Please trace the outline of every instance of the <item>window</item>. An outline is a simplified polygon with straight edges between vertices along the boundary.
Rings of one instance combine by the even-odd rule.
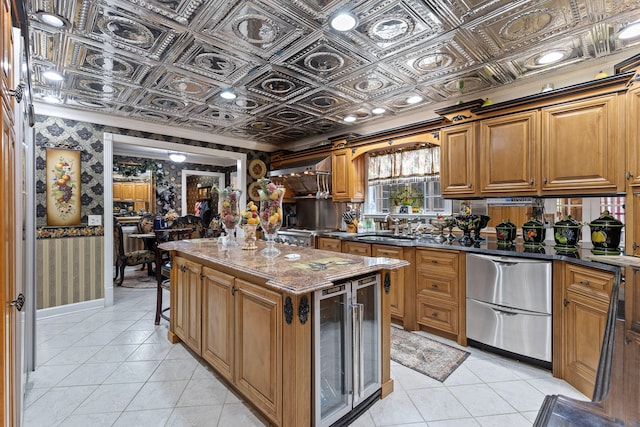
[[[433,215],[447,215],[451,214],[451,201],[442,198],[440,190],[440,180],[433,176],[420,178],[388,180],[375,182],[369,182],[365,214],[399,213],[394,206],[399,206],[405,204],[408,206],[406,213]],[[398,203],[394,205],[394,196],[397,197]]]

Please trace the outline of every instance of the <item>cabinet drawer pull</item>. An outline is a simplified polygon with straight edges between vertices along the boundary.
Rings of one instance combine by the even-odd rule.
[[[434,312],[433,314],[432,312],[432,317],[434,318],[438,318],[438,313]]]
[[[430,261],[434,264],[438,264],[438,261],[433,259]]]
[[[547,177],[544,177],[543,182],[545,184],[547,184],[548,180],[547,181]]]
[[[468,185],[468,188],[472,188],[472,183],[468,183],[467,187]]]
[[[529,182],[530,185],[534,185],[535,181],[534,178],[531,178]]]
[[[234,297],[235,295],[235,294],[238,290],[238,289],[234,284],[231,289],[231,292]]]
[[[438,285],[434,283],[432,285],[433,290],[434,289],[438,289]]]
[[[590,286],[590,282],[585,280],[583,280],[578,283],[581,285],[586,286]]]

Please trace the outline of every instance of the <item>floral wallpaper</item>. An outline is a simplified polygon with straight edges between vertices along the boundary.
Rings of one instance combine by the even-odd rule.
[[[104,201],[104,175],[103,136],[105,132],[183,144],[236,152],[242,152],[247,154],[247,162],[257,158],[263,160],[268,166],[269,153],[218,144],[132,130],[48,116],[36,115],[34,130],[35,134],[36,192],[36,226],[41,227],[46,226],[46,190],[47,186],[46,161],[46,145],[55,146],[63,144],[71,148],[81,148],[82,169],[80,178],[81,182],[81,220],[83,225],[88,223],[88,215],[104,215],[105,210]],[[177,187],[181,185],[181,172],[182,168],[201,170],[210,170],[205,165],[182,164],[179,170],[176,164],[167,164],[165,173],[168,181]],[[176,197],[175,203],[176,210],[180,209],[181,201]],[[247,183],[252,182],[251,178],[247,173]],[[224,170],[228,177],[230,170]],[[111,212],[111,207],[106,211]]]

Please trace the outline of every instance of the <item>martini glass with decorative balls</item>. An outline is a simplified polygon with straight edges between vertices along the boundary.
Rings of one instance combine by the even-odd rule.
[[[262,189],[258,190],[260,197],[260,221],[262,230],[266,240],[266,248],[261,251],[261,255],[267,258],[275,258],[282,252],[276,248],[274,240],[278,231],[282,225],[283,216],[282,215],[282,201],[285,193],[285,189],[276,185],[268,180],[259,180]]]

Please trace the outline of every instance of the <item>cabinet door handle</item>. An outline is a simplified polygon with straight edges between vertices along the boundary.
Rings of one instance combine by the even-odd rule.
[[[530,185],[534,185],[535,181],[534,178],[531,178],[529,182]]]
[[[565,298],[563,300],[563,306],[565,307],[571,302]]]
[[[578,283],[581,285],[586,286],[590,286],[590,282],[585,280],[583,280]]]
[[[625,175],[625,178],[628,180],[630,180],[632,176],[632,175],[631,171],[627,171]]]
[[[179,268],[181,272],[185,272],[187,269],[186,265],[180,265]]]
[[[434,312],[433,314],[432,312],[432,317],[434,318],[438,318],[438,313]]]
[[[438,285],[434,283],[432,285],[433,290],[434,289],[438,289]]]
[[[438,264],[438,261],[437,260],[433,260],[432,258],[431,262],[434,264]]]
[[[639,247],[638,246],[636,242],[633,242],[632,247],[633,250],[635,250]]]
[[[548,180],[547,181],[547,177],[544,177],[543,182],[545,184],[547,184]]]
[[[468,185],[468,188],[472,188],[472,183],[468,183],[467,187]]]
[[[238,289],[234,284],[231,289],[231,292],[234,297],[235,295],[235,294],[238,290]]]

